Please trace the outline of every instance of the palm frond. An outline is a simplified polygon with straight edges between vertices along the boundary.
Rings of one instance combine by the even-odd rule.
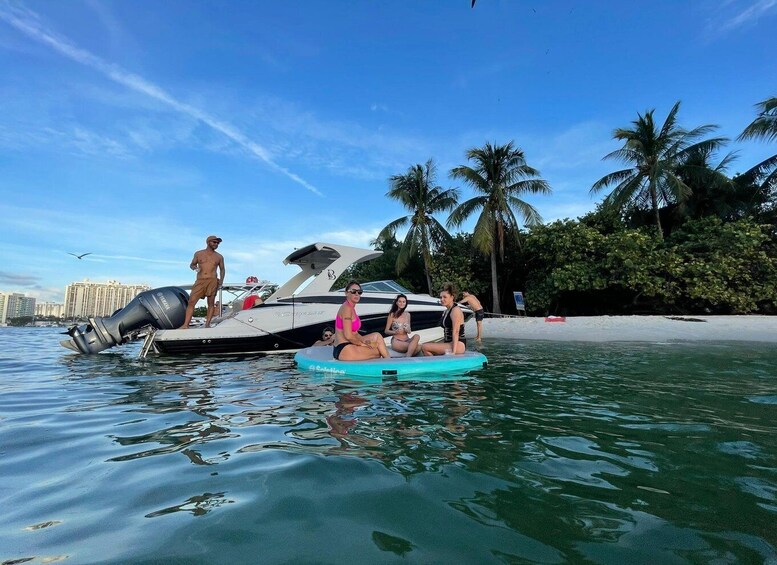
[[[526,226],[538,225],[542,223],[542,218],[539,212],[530,204],[518,198],[510,196],[509,201],[510,207],[516,209],[518,212],[518,216],[522,218]],[[513,222],[517,229],[517,224],[514,220]]]
[[[663,200],[668,203],[673,201],[677,202],[681,202],[688,199],[692,195],[692,191],[688,185],[672,172],[667,171],[663,177],[661,187],[669,190],[666,192],[662,193]]]
[[[758,139],[771,142],[777,139],[777,97],[772,97],[757,104],[756,108],[760,109],[760,114],[752,123],[747,126],[737,139],[739,140]]]
[[[451,213],[446,223],[449,228],[453,228],[458,227],[478,209],[486,207],[487,197],[481,196],[477,196],[458,205]]]
[[[398,272],[402,272],[407,266],[412,258],[417,255],[417,251],[419,246],[420,231],[418,226],[411,225],[405,238],[401,244],[397,258],[396,267]]]
[[[709,156],[730,141],[729,139],[724,137],[720,137],[716,138],[711,138],[680,148],[681,147],[672,148],[669,155],[673,160],[680,161],[695,153],[705,153]]]
[[[484,211],[478,218],[473,231],[473,246],[484,254],[489,254],[493,248],[494,236],[494,224],[493,217]]]
[[[411,220],[406,216],[397,219],[391,222],[381,230],[381,231],[378,235],[377,239],[381,239],[385,240],[395,236],[397,230],[405,225]]]
[[[741,176],[752,179],[752,182],[759,182],[763,179],[777,172],[777,153],[776,155],[771,156],[752,167]]]
[[[544,179],[527,179],[515,183],[507,187],[506,188],[506,192],[514,194],[530,193],[535,194],[551,194],[552,190],[549,184]]]
[[[634,195],[640,192],[642,188],[646,185],[645,178],[641,175],[635,174],[619,183],[615,188],[604,200],[605,204],[614,206],[618,209],[623,209],[628,203],[639,199],[639,195]]]
[[[442,224],[435,218],[431,218],[431,221],[428,227],[429,236],[431,241],[437,246],[443,243],[451,242],[451,236]]]
[[[606,175],[594,183],[594,184],[588,193],[593,194],[613,184],[619,185],[633,177],[639,175],[639,173],[633,169],[625,169],[623,170],[617,171]]]
[[[676,129],[677,119],[677,114],[679,110],[681,102],[678,100],[673,106],[670,111],[658,135],[658,138],[665,138],[671,135],[672,131]]]
[[[604,156],[601,160],[618,160],[627,163],[639,163],[643,157],[640,152],[634,149],[624,146],[624,147],[614,151]]]
[[[436,191],[430,194],[430,198],[428,204],[428,213],[431,214],[450,210],[457,204],[460,197],[460,191],[455,188]]]
[[[488,193],[488,184],[485,178],[480,175],[476,170],[466,166],[460,166],[452,169],[449,174],[454,179],[460,179],[471,185],[477,192]]]

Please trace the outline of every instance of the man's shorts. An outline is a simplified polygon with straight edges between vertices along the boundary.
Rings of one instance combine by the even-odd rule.
[[[190,293],[190,302],[194,301],[195,303],[204,297],[215,296],[218,285],[218,279],[213,278],[211,279],[200,279],[195,282]]]
[[[482,321],[484,318],[484,309],[480,309],[474,312],[476,321]]]

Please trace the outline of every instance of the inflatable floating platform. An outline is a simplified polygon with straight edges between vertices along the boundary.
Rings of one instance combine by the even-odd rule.
[[[346,376],[371,377],[430,375],[456,375],[487,367],[487,358],[481,353],[468,351],[460,355],[418,356],[407,358],[393,351],[391,359],[374,359],[363,361],[342,361],[333,359],[333,346],[318,346],[299,350],[294,357],[299,370]]]

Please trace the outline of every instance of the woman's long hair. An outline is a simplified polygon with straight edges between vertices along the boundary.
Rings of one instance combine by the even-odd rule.
[[[392,304],[389,314],[395,319],[403,314],[407,307],[407,296],[403,294],[399,294],[395,299]],[[406,302],[406,306],[400,310],[397,303],[400,298],[404,298]]]

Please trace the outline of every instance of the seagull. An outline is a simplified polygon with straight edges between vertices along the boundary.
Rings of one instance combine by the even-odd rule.
[[[93,254],[91,252],[80,254],[82,255],[79,255],[72,253],[69,252],[67,253],[75,257],[80,260],[87,255]]]

